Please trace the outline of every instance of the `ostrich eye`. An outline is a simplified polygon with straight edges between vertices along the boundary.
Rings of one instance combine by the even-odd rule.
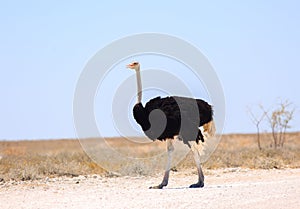
[[[139,63],[137,62],[132,63],[135,65],[136,65]]]

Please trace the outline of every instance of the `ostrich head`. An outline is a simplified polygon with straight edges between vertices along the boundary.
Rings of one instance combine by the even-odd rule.
[[[127,65],[126,67],[132,69],[136,70],[137,72],[140,68],[140,64],[139,63],[135,61],[136,62],[133,62]]]

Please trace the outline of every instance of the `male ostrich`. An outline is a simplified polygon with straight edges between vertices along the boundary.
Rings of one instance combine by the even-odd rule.
[[[168,184],[172,153],[174,149],[173,142],[174,137],[178,137],[192,149],[198,173],[198,183],[190,185],[190,188],[204,187],[204,176],[200,164],[199,141],[204,142],[204,138],[199,127],[203,126],[204,131],[210,136],[214,134],[213,113],[211,105],[200,99],[196,99],[174,96],[164,97],[166,98],[157,97],[148,101],[144,107],[141,102],[142,98],[142,89],[140,71],[140,65],[137,61],[127,65],[127,68],[134,69],[136,73],[137,85],[137,102],[133,109],[133,115],[136,121],[141,127],[144,132],[150,139],[155,140],[167,141],[168,160],[164,176],[162,181],[158,186],[149,187],[152,189],[161,189]],[[195,141],[192,148],[189,142],[191,141]]]

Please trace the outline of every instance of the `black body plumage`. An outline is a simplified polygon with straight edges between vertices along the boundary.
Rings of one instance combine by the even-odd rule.
[[[200,99],[195,99],[183,97],[174,97],[170,96],[165,98],[157,97],[153,99],[146,103],[145,107],[140,103],[136,104],[133,109],[133,115],[138,124],[140,125],[144,132],[150,139],[155,140],[164,140],[168,138],[174,138],[174,136],[179,135],[182,137],[185,142],[190,141],[194,141],[199,142],[199,140],[204,141],[203,136],[199,127],[211,121],[213,117],[213,113],[212,106],[206,102]],[[155,112],[162,113],[163,114],[152,114],[150,113],[156,110],[160,110]]]

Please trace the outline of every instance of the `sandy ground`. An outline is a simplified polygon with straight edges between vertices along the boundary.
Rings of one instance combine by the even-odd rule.
[[[189,189],[188,186],[196,181],[196,175],[194,171],[188,171],[172,172],[169,184],[164,190],[151,190],[147,187],[158,184],[161,179],[160,175],[152,177],[103,177],[95,175],[89,176],[82,176],[71,178],[66,177],[46,179],[36,181],[18,182],[0,182],[0,209],[13,208],[87,208],[160,208],[223,208],[286,208],[293,209],[300,208],[300,169],[270,170],[245,170],[237,168],[233,169],[206,171],[205,187],[197,189]]]

